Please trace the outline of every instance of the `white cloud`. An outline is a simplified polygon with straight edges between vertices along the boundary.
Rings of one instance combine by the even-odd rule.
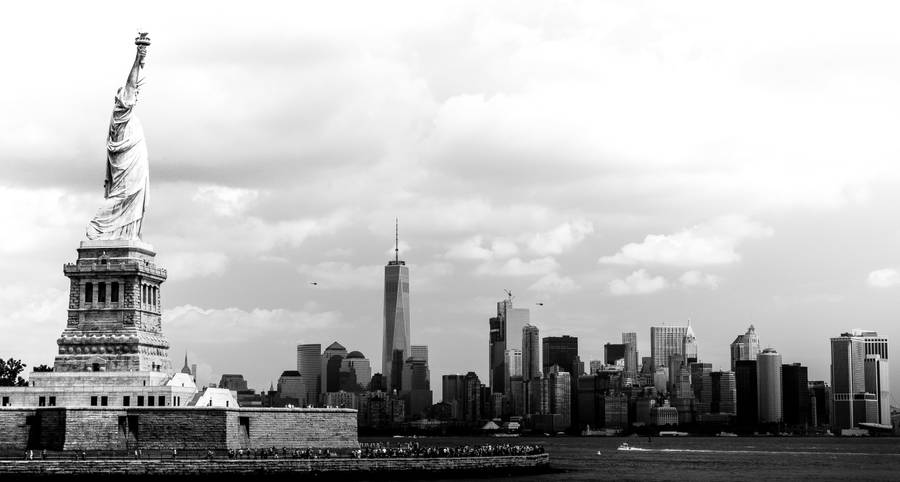
[[[615,279],[609,283],[609,289],[610,293],[617,296],[641,294],[650,294],[665,289],[668,285],[666,279],[661,276],[650,277],[643,268],[634,272],[624,279]]]
[[[2,284],[0,288],[0,312],[5,313],[0,319],[0,327],[5,319],[10,323],[3,328],[9,335],[0,340],[0,356],[20,358],[30,367],[25,370],[24,378],[31,371],[31,367],[41,364],[52,365],[54,355],[57,351],[56,340],[66,326],[66,316],[68,305],[68,290],[46,288],[31,290],[17,284]]]
[[[518,248],[515,243],[507,239],[499,238],[492,240],[489,247],[484,247],[485,240],[483,236],[477,235],[466,239],[450,247],[444,256],[449,259],[487,260],[507,258],[518,253]]]
[[[234,216],[243,212],[254,202],[258,199],[260,193],[256,190],[215,185],[198,186],[191,200],[201,203],[209,207],[216,214],[222,216]]]
[[[446,291],[447,277],[452,276],[455,271],[454,267],[451,263],[445,262],[433,262],[421,265],[415,264],[410,264],[410,270],[411,282],[416,292],[427,291]]]
[[[721,278],[715,275],[699,272],[701,271],[692,270],[682,274],[679,278],[679,280],[684,286],[695,287],[703,287],[711,289],[715,289],[718,288]]]
[[[514,242],[503,239],[494,239],[491,244],[491,251],[495,258],[505,258],[516,255],[519,250],[518,246]]]
[[[444,256],[451,259],[460,259],[487,260],[493,258],[492,250],[482,247],[483,239],[481,236],[474,236],[450,247],[450,248]]]
[[[269,309],[255,308],[250,311],[236,308],[208,309],[190,305],[182,305],[164,311],[165,329],[179,337],[182,330],[194,333],[216,333],[216,342],[227,343],[234,343],[263,337],[267,334],[276,335],[290,326],[290,330],[312,330],[325,328],[335,321],[337,314],[330,312],[316,313],[278,309]]]
[[[224,253],[207,251],[208,252],[177,252],[169,254],[165,253],[159,256],[158,260],[160,265],[167,269],[170,280],[183,280],[193,278],[211,276],[221,276],[226,270],[228,263],[228,258]]]
[[[595,230],[591,222],[582,219],[565,223],[547,232],[537,234],[531,237],[528,241],[529,248],[540,255],[559,255],[581,242],[586,236]]]
[[[565,293],[578,290],[580,287],[572,278],[565,276],[561,276],[555,272],[546,274],[528,288],[529,290],[548,293]]]
[[[354,251],[349,248],[335,247],[324,252],[323,254],[325,257],[336,258],[346,258],[352,255]]]
[[[0,186],[0,226],[4,226],[4,235],[0,247],[0,255],[10,255],[14,256],[28,253],[45,251],[47,247],[71,236],[83,237],[86,225],[93,214],[92,209],[99,207],[99,195],[93,204],[88,197],[73,195],[64,189],[52,188],[34,189]]]
[[[897,269],[887,268],[885,269],[881,269],[870,272],[867,278],[867,281],[870,286],[878,288],[888,288],[900,284],[900,273]]]
[[[476,270],[476,274],[484,275],[507,276],[523,276],[544,275],[552,272],[558,269],[559,265],[553,257],[545,257],[524,261],[517,257],[501,262],[490,262],[480,265]]]
[[[599,258],[600,263],[629,265],[640,264],[658,264],[684,267],[729,264],[740,261],[741,257],[736,248],[743,240],[769,237],[774,233],[771,228],[737,215],[731,215],[718,218],[669,235],[647,235],[642,243],[628,243],[616,255]]]
[[[211,240],[215,240],[215,249],[232,258],[281,254],[271,252],[281,248],[295,248],[304,244],[309,238],[331,235],[348,224],[352,216],[350,210],[339,210],[319,216],[264,218],[238,213],[226,219],[211,216],[202,210],[169,201],[153,210],[149,216],[149,226],[144,227],[144,237],[152,242],[162,252],[162,247],[167,251],[201,252],[209,248]],[[158,189],[172,197],[183,194],[183,188],[178,185],[169,185]]]

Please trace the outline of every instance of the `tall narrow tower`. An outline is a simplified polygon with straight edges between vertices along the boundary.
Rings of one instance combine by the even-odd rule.
[[[757,356],[758,414],[760,423],[777,423],[783,421],[782,373],[782,357],[773,348],[767,348]]]
[[[411,353],[410,345],[409,294],[409,271],[404,262],[399,259],[399,222],[395,226],[395,259],[388,262],[385,268],[384,313],[384,331],[382,371],[388,390],[401,390],[403,362]]]
[[[532,380],[541,376],[540,352],[541,348],[538,327],[527,323],[522,329],[522,353],[523,375],[523,380]]]

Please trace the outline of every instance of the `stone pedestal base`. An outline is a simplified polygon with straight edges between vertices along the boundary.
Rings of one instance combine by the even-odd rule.
[[[171,373],[172,367],[167,352],[169,345],[162,332],[160,286],[167,276],[166,271],[156,266],[154,247],[139,240],[95,240],[80,242],[77,262],[64,265],[64,273],[70,280],[70,296],[67,326],[58,340],[59,351],[54,363],[54,372],[150,372]]]

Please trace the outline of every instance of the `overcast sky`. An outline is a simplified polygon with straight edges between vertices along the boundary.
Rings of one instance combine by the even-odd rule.
[[[392,254],[395,217],[400,219],[401,254],[410,267],[412,341],[430,346],[432,386],[439,393],[441,374],[475,371],[486,382],[489,319],[508,288],[544,335],[577,335],[582,360],[599,359],[605,342],[619,342],[622,331],[637,331],[641,356],[649,356],[650,325],[692,322],[702,360],[727,369],[729,343],[753,322],[764,345],[810,367],[810,379],[829,379],[829,338],[852,328],[868,328],[899,341],[900,259],[900,55],[897,4],[805,2],[479,2],[137,3],[13,3],[0,15],[0,356],[21,358],[31,366],[54,361],[56,339],[65,327],[68,280],[62,275],[102,197],[106,135],[113,97],[130,69],[137,28],[148,30],[152,39],[137,114],[143,122],[150,154],[152,194],[142,233],[170,275],[161,292],[171,358],[179,368],[185,353],[200,366],[200,382],[217,381],[221,373],[244,373],[253,389],[267,388],[283,370],[295,368],[295,344],[339,342],[366,355],[379,372],[383,325],[383,266]],[[900,387],[900,368],[893,370],[893,387]]]

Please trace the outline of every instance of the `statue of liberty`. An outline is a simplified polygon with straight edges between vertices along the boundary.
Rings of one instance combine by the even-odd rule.
[[[104,202],[86,228],[86,235],[89,240],[131,240],[140,239],[142,221],[149,199],[149,171],[148,154],[142,125],[133,112],[143,80],[142,73],[150,40],[146,33],[140,33],[135,42],[137,49],[135,59],[124,86],[118,89],[110,122],[107,143],[107,154]]]

